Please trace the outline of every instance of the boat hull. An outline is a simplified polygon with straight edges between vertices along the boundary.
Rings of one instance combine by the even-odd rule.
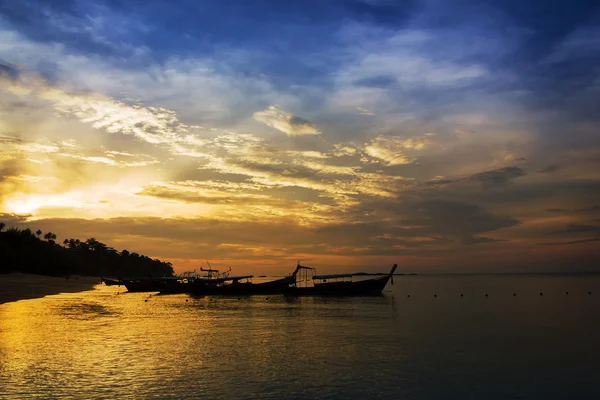
[[[158,286],[161,294],[180,294],[189,293],[192,283],[188,282],[176,281],[164,281],[166,282],[161,282]]]
[[[227,296],[279,294],[287,290],[294,281],[292,278],[283,278],[277,280],[260,283],[235,283],[219,285],[211,285],[210,283],[204,282],[191,284],[189,293],[196,296],[209,295],[223,295]]]
[[[286,294],[299,296],[302,295],[335,296],[358,296],[379,295],[385,287],[391,276],[385,276],[380,278],[351,282],[345,281],[335,282],[317,283],[310,287],[298,287],[290,286],[285,292]]]
[[[117,285],[119,286],[123,284],[121,280],[118,280],[101,277],[102,282],[107,286],[113,286]]]
[[[161,282],[152,280],[139,280],[137,281],[124,281],[123,284],[127,288],[128,292],[158,292],[162,289]]]

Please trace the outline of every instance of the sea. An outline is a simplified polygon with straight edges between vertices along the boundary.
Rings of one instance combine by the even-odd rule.
[[[600,399],[600,275],[535,275],[517,274],[513,275],[434,275],[396,276],[380,296],[346,298],[265,296],[235,297],[199,297],[128,292],[122,287],[97,285],[93,290],[0,304],[0,399],[46,398],[219,399]]]

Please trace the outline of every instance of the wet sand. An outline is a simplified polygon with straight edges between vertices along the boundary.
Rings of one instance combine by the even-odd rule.
[[[94,286],[100,283],[100,277],[76,276],[70,277],[69,279],[29,274],[15,273],[9,274],[0,274],[0,304],[25,299],[38,298],[53,294],[91,290]]]

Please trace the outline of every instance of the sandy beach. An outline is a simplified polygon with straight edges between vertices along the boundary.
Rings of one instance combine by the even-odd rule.
[[[69,292],[78,292],[92,289],[95,285],[100,283],[100,277],[76,276],[68,278],[70,279],[37,275],[17,273],[0,274],[0,304],[19,300],[43,297],[47,295]]]

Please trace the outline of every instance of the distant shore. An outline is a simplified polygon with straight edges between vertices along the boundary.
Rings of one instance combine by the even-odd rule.
[[[73,276],[68,279],[64,278],[18,273],[11,273],[9,274],[0,274],[0,304],[26,299],[39,298],[48,295],[63,293],[69,293],[90,290],[96,285],[100,283],[100,277],[78,276]]]

